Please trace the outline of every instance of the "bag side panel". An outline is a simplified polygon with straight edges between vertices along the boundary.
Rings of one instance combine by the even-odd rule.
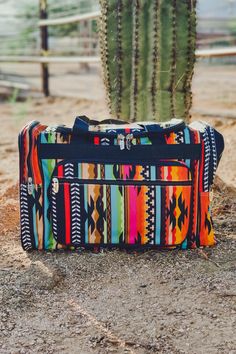
[[[214,129],[211,127],[202,123],[201,124],[202,154],[199,175],[199,233],[198,246],[211,246],[216,244],[216,240],[214,234],[213,225],[210,206],[210,189],[213,182],[216,171],[217,165],[217,153],[214,136]]]
[[[36,249],[39,247],[39,243],[42,238],[43,232],[42,205],[41,192],[42,188],[42,177],[40,171],[37,147],[37,141],[39,134],[47,127],[36,121],[33,121],[23,128],[19,135],[19,157],[20,167],[19,165],[20,176],[19,180],[20,184],[20,209],[21,231],[21,238],[22,246],[25,250]],[[29,192],[28,186],[29,178],[31,179],[32,188]]]
[[[198,199],[199,191],[199,173],[200,159],[198,160],[193,160],[189,161],[190,166],[192,173],[193,186],[192,195],[192,206],[191,204],[192,209],[191,212],[192,218],[189,231],[189,235],[187,241],[187,248],[196,248],[198,243],[198,234],[199,212],[199,197]],[[190,137],[192,145],[193,144],[197,144],[201,143],[201,139],[200,134],[198,131],[190,129],[189,132]]]

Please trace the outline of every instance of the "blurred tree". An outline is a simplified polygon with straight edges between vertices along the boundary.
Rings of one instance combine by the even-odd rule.
[[[236,18],[233,22],[233,20],[229,21],[229,30],[231,34],[231,35],[235,36],[235,41],[236,39]]]

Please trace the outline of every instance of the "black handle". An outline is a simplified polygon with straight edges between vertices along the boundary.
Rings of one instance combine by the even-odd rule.
[[[121,120],[113,119],[105,119],[101,121],[89,119],[88,117],[84,116],[78,116],[76,118],[72,129],[73,133],[77,135],[83,133],[88,133],[89,131],[89,126],[93,125],[108,124],[115,124],[120,125],[124,124],[128,124],[130,123]]]

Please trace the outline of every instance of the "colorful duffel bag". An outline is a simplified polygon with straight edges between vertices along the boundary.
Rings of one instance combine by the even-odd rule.
[[[132,248],[173,248],[178,247],[182,249],[215,245],[215,241],[210,208],[209,193],[224,146],[223,137],[215,129],[203,122],[194,122],[188,126],[181,120],[174,119],[165,123],[147,122],[130,124],[114,120],[95,121],[83,116],[76,118],[73,128],[62,126],[46,126],[34,121],[25,126],[19,136],[20,166],[20,189],[21,235],[22,245],[25,250],[38,249],[43,250],[109,247]]]

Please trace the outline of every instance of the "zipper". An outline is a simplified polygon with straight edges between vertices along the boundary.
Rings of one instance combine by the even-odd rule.
[[[176,124],[169,127],[167,127],[159,131],[149,131],[145,130],[140,124],[140,131],[136,132],[135,131],[133,132],[135,136],[136,137],[143,136],[143,137],[151,135],[151,136],[159,133],[163,133],[165,134],[170,132],[173,131],[173,132],[185,127],[185,123],[183,121],[181,122]],[[82,130],[81,134],[86,135],[90,135],[107,136],[109,137],[114,136],[114,138],[117,134],[115,131],[114,133],[104,132],[89,131],[83,132]],[[61,125],[53,127],[53,131],[58,132],[64,132],[69,134],[73,132],[72,128],[68,127],[64,125]],[[120,129],[118,124],[116,129]]]
[[[127,150],[131,150],[132,142],[133,138],[133,134],[128,134],[125,136],[122,134],[118,134],[117,137],[117,143],[120,147],[120,150],[124,150],[126,148]]]
[[[29,195],[32,195],[33,193],[33,188],[34,190],[33,184],[32,177],[28,177],[27,190]]]
[[[54,193],[58,193],[60,184],[70,183],[76,183],[82,185],[94,185],[92,184],[99,185],[119,185],[124,186],[128,185],[141,186],[174,186],[191,186],[192,184],[192,180],[184,181],[171,181],[157,180],[153,181],[149,180],[136,181],[130,180],[102,180],[86,179],[72,178],[74,179],[60,178],[54,177],[52,181],[52,189]]]
[[[125,148],[125,139],[126,139],[124,135],[122,134],[118,134],[117,137],[117,143],[120,147],[120,150],[124,150]]]
[[[127,150],[131,150],[132,142],[133,138],[133,134],[128,134],[126,137],[126,146]]]
[[[59,182],[58,178],[54,177],[52,180],[52,188],[54,193],[58,193],[59,189]]]
[[[107,159],[106,161],[87,159],[89,160],[83,159],[78,159],[80,158],[76,159],[66,159],[60,162],[55,166],[57,167],[63,165],[70,162],[73,163],[84,163],[99,164],[110,165],[108,164],[117,165],[121,165],[142,166],[147,166],[145,165],[151,166],[155,166],[159,167],[166,166],[177,166],[184,167],[190,170],[190,169],[185,162],[181,161],[165,160],[160,160],[157,163],[155,159],[153,159],[153,163],[149,163],[146,159],[146,161],[141,161],[139,160],[127,162],[127,161],[122,163],[114,161],[110,162]]]
[[[185,122],[183,121],[181,122],[166,128],[164,128],[159,131],[158,130],[154,131],[149,131],[145,130],[137,132],[133,131],[132,133],[134,137],[150,137],[155,136],[159,134],[167,134],[171,132],[175,132],[185,128],[186,126]],[[85,136],[87,135],[103,137],[117,137],[117,133],[118,135],[121,133],[115,132],[110,132],[112,133],[106,132],[86,131],[81,131],[76,134]],[[65,127],[61,127],[64,129],[69,129],[73,132],[71,128]],[[120,129],[118,125],[116,129]]]

